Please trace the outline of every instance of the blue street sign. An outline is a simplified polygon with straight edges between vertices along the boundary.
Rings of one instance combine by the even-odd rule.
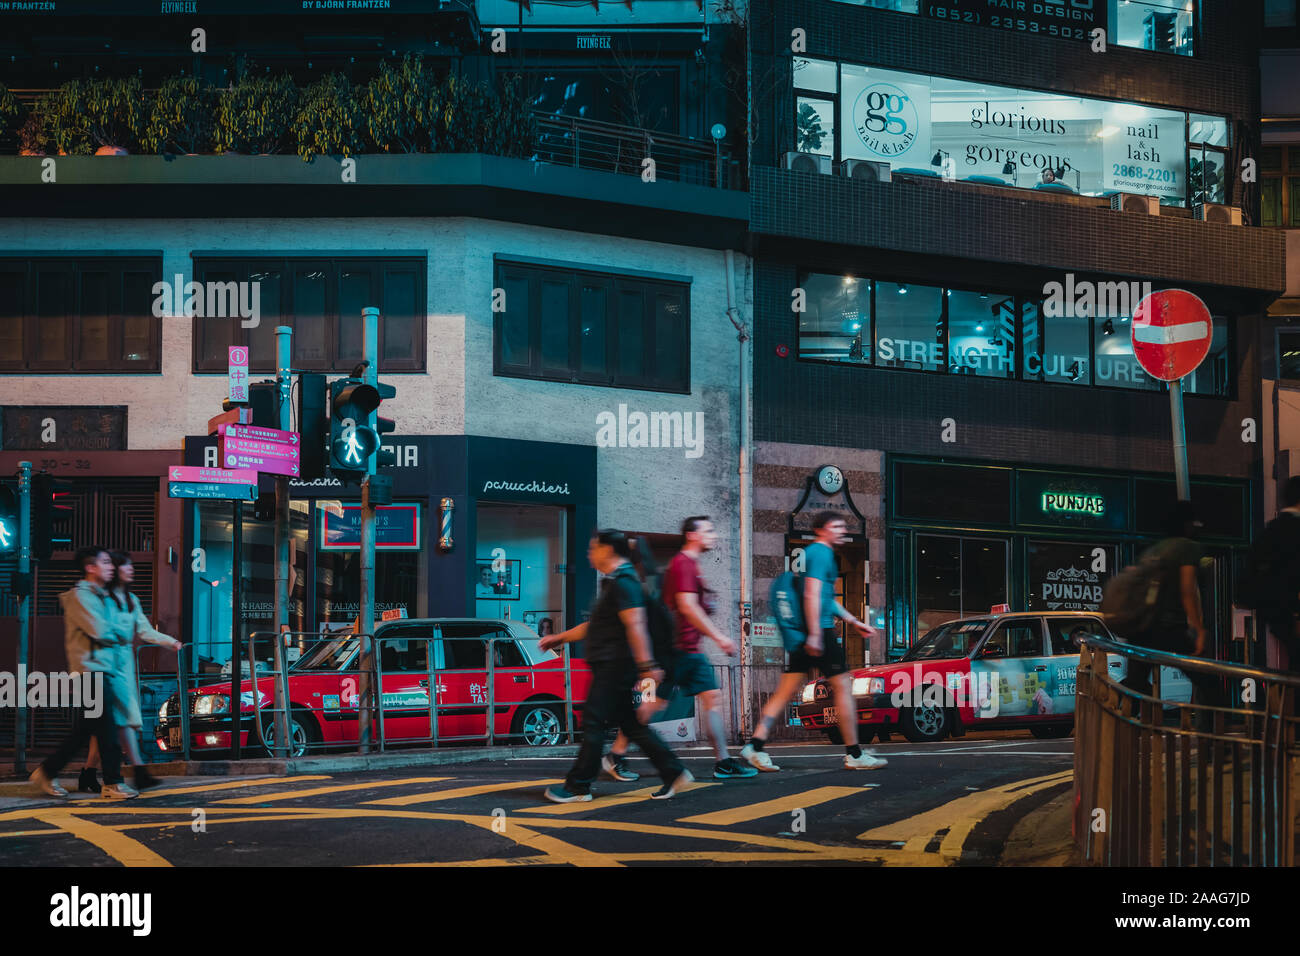
[[[257,485],[214,483],[183,482],[169,482],[168,491],[169,498],[226,499],[252,501],[257,498]]]

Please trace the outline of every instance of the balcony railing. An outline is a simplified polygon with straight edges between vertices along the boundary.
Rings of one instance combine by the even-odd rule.
[[[735,173],[730,169],[729,154],[716,144],[674,134],[641,129],[582,118],[536,113],[539,130],[536,158],[540,161],[591,170],[641,176],[651,167],[644,161],[653,160],[654,178],[719,188],[734,188]]]

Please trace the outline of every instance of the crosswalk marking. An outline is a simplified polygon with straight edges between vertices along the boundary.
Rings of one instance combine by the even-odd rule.
[[[608,798],[596,795],[592,801],[524,808],[516,812],[526,812],[530,814],[543,814],[558,815],[578,813],[586,811],[603,810],[645,801],[661,787],[651,786],[619,794]],[[678,790],[678,794],[707,787],[718,786],[718,784],[701,782],[694,782]]]
[[[385,780],[354,784],[312,788],[304,790],[293,790],[220,800],[214,803],[235,805],[246,804],[255,804],[354,791],[396,786],[430,783],[451,779],[447,777],[418,777],[395,780]]]
[[[432,803],[458,799],[507,790],[530,788],[541,788],[564,782],[559,777],[549,779],[506,782],[465,787],[387,798],[363,801],[363,805],[404,806],[422,803]]]
[[[682,818],[678,822],[705,825],[723,826],[745,822],[779,814],[785,814],[797,809],[803,809],[843,797],[862,793],[862,787],[826,786],[758,803]]]

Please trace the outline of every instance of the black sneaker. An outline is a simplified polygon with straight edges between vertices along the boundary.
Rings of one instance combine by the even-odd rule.
[[[162,781],[150,774],[146,768],[140,767],[136,767],[134,771],[134,779],[133,783],[134,789],[141,791],[158,786]]]
[[[658,800],[672,798],[679,791],[694,781],[693,775],[688,770],[684,769],[672,782],[667,782],[657,791],[650,798]]]
[[[614,779],[623,782],[632,782],[640,779],[640,775],[631,769],[625,756],[616,757],[612,754],[602,757],[602,769]]]
[[[734,758],[729,758],[715,763],[713,775],[714,779],[731,779],[746,778],[756,776],[759,771],[752,767],[742,763]]]
[[[587,802],[593,800],[590,792],[581,793],[570,791],[563,785],[553,785],[545,790],[544,794],[547,799],[556,803]]]
[[[97,779],[96,769],[92,768],[85,768],[79,774],[77,791],[85,793],[101,793],[101,786]]]

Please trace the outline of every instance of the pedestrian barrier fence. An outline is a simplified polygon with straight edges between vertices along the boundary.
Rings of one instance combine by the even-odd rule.
[[[1297,719],[1296,706],[1300,676],[1153,650],[1091,636],[1082,639],[1076,697],[1073,836],[1088,862],[1116,866],[1292,866],[1295,858],[1296,822]],[[1198,688],[1191,704],[1162,700],[1158,682],[1162,665],[1183,671]],[[1151,693],[1146,694],[1113,680],[1108,654],[1126,658],[1128,674],[1136,662],[1151,665]]]
[[[562,669],[547,671],[553,680],[562,673],[562,687],[538,694],[538,667],[510,663],[505,646],[516,643],[509,637],[399,636],[281,632],[280,639],[310,644],[298,662],[284,670],[265,663],[277,634],[257,631],[249,637],[251,667],[238,677],[189,674],[182,659],[188,647],[178,655],[178,685],[188,690],[169,699],[159,715],[167,724],[170,752],[191,760],[195,735],[210,748],[232,747],[231,733],[248,733],[240,753],[277,753],[276,721],[284,714],[291,757],[333,750],[385,750],[397,745],[439,745],[456,743],[549,745],[575,741],[575,711],[580,712],[583,698],[575,696],[573,664],[564,644]],[[481,648],[485,654],[483,666],[438,666],[472,660]],[[237,685],[240,702],[237,721],[231,718]],[[226,693],[199,693],[201,688],[224,686]],[[181,696],[189,697],[189,707],[179,707]]]

